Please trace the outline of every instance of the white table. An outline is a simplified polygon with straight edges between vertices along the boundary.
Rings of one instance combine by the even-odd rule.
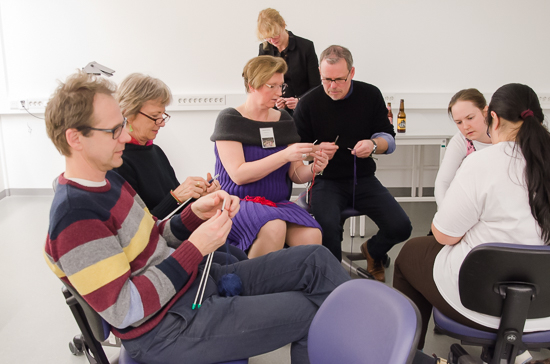
[[[423,157],[424,146],[435,145],[439,145],[439,164],[441,164],[446,150],[447,144],[452,137],[458,131],[450,120],[441,120],[440,115],[422,114],[418,113],[407,117],[407,131],[404,133],[396,133],[396,144],[398,149],[401,146],[412,146],[411,187],[411,196],[403,197],[396,197],[397,202],[428,202],[435,201],[435,197],[431,196],[423,196],[423,178],[424,168]],[[364,238],[365,232],[365,216],[360,216],[360,236]],[[350,218],[350,235],[355,236],[355,217]],[[392,158],[389,154],[386,158]]]

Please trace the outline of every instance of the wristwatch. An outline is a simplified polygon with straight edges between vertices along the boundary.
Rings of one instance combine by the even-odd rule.
[[[370,155],[371,157],[374,153],[375,155],[375,153],[377,149],[377,144],[375,140],[373,139],[369,139],[373,144],[373,149]]]

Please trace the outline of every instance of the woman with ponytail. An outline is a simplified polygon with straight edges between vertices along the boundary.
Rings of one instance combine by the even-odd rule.
[[[518,84],[508,84],[500,88],[494,93],[487,111],[487,132],[494,146],[474,153],[464,160],[435,215],[432,225],[433,236],[411,239],[404,245],[396,261],[393,286],[415,302],[421,312],[423,328],[419,349],[423,348],[425,334],[433,305],[451,319],[468,326],[485,331],[496,331],[499,324],[498,318],[480,314],[467,309],[461,304],[458,288],[458,274],[463,261],[468,253],[476,246],[484,243],[495,242],[531,245],[542,245],[550,243],[550,134],[543,124],[544,117],[537,95],[529,86]],[[550,318],[526,321],[525,331],[530,332],[550,329]]]

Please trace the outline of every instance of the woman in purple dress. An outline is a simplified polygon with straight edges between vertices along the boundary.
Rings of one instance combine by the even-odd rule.
[[[323,151],[313,152],[313,143],[298,143],[300,139],[292,117],[285,111],[273,109],[276,101],[285,89],[284,75],[288,67],[283,59],[270,56],[260,56],[250,60],[243,69],[243,76],[248,99],[241,107],[224,109],[218,116],[211,140],[215,142],[216,168],[222,189],[242,199],[240,211],[233,220],[233,227],[228,239],[230,243],[248,252],[249,258],[257,257],[283,248],[285,243],[289,246],[312,244],[321,244],[322,238],[320,226],[307,212],[295,204],[287,200],[289,193],[287,177],[295,183],[305,183],[311,181],[315,174],[322,172],[328,163],[328,156]],[[311,164],[304,164],[304,160],[312,160]]]

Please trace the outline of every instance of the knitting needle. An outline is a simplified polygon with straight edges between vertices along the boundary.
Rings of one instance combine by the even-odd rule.
[[[203,276],[199,285],[199,287],[195,301],[192,307],[192,309],[199,308],[201,307],[204,294],[210,269],[211,267],[213,252],[209,254],[203,273]],[[198,296],[198,294],[201,290],[201,284],[202,286],[202,291],[198,305],[196,305],[196,301]],[[221,210],[221,212],[223,212],[225,207],[226,201],[226,199],[224,199]]]
[[[193,309],[200,307],[200,303],[197,307],[197,301],[202,288],[204,282],[204,287],[206,286],[205,281],[205,280],[208,275],[207,273],[206,275],[206,271],[209,270],[209,262],[210,264],[213,256],[213,252],[208,255],[204,270],[202,275],[194,302],[192,306],[192,310],[195,310]],[[201,302],[202,300],[202,295],[201,297]],[[203,293],[204,295],[204,290]]]
[[[169,219],[192,199],[192,197],[190,197],[190,198],[183,202],[166,217],[160,221],[164,221]],[[212,178],[212,179],[208,181],[209,185],[211,183],[219,177],[219,173]]]
[[[339,136],[338,134],[334,142],[333,142],[335,145],[338,140]]]

